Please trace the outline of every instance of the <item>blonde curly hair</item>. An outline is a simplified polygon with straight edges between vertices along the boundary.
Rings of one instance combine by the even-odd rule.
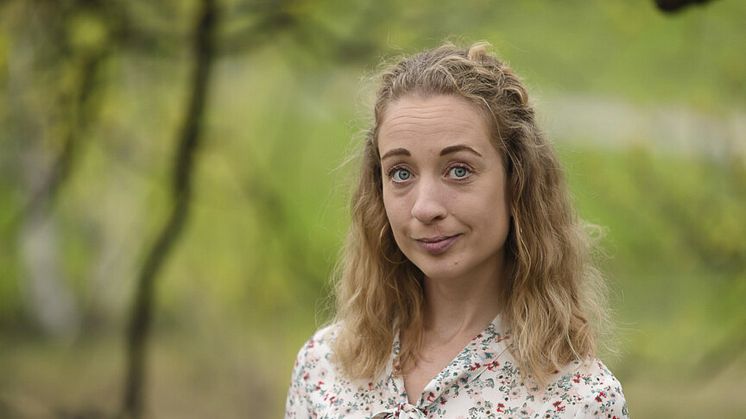
[[[596,350],[597,332],[606,319],[603,281],[591,258],[592,242],[587,226],[575,214],[561,168],[553,148],[537,125],[534,111],[523,83],[509,67],[488,51],[489,44],[479,43],[463,49],[449,43],[399,60],[381,74],[374,109],[374,121],[365,138],[359,180],[352,198],[352,219],[335,287],[337,336],[333,343],[335,361],[350,378],[375,379],[385,368],[397,329],[412,337],[402,344],[399,362],[403,366],[415,364],[421,347],[423,324],[423,274],[398,248],[387,219],[382,196],[382,177],[377,144],[379,128],[388,105],[407,94],[452,95],[467,99],[485,112],[491,126],[491,140],[504,159],[507,168],[511,218],[510,230],[505,245],[507,268],[501,287],[501,317],[512,338],[511,350],[524,376],[542,382],[552,373],[573,360],[592,357]]]

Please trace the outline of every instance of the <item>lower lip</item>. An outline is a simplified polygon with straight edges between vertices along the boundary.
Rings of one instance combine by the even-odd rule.
[[[419,245],[426,251],[432,255],[438,255],[443,253],[447,251],[455,242],[461,235],[455,235],[436,242],[430,242],[418,241]]]

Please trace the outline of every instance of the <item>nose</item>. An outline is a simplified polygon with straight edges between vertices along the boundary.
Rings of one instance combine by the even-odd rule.
[[[444,203],[444,197],[437,181],[430,181],[422,180],[418,183],[417,187],[415,200],[411,210],[411,215],[419,221],[425,224],[431,224],[445,218],[447,214],[447,209]]]

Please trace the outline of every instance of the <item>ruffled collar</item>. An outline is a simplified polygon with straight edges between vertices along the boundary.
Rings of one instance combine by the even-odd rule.
[[[391,356],[386,369],[387,378],[387,385],[390,391],[397,396],[398,404],[389,406],[373,415],[374,419],[398,418],[403,419],[417,419],[426,418],[428,410],[439,403],[449,390],[456,384],[466,384],[474,380],[485,371],[498,368],[501,364],[500,356],[509,349],[507,340],[510,336],[503,327],[499,314],[487,325],[483,331],[473,338],[457,356],[439,373],[426,385],[417,403],[413,405],[408,400],[402,375],[395,373],[395,367],[401,348],[399,333],[395,334]]]

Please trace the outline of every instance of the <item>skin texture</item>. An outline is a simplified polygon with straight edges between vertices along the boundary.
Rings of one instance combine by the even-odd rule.
[[[489,126],[480,109],[463,98],[443,95],[430,96],[408,95],[388,105],[379,131],[378,144],[382,169],[384,206],[396,243],[407,258],[425,274],[425,332],[421,359],[404,376],[410,400],[415,401],[428,381],[451,361],[475,335],[481,331],[498,313],[498,283],[503,272],[504,246],[509,228],[509,210],[505,168],[501,154],[491,143]]]

